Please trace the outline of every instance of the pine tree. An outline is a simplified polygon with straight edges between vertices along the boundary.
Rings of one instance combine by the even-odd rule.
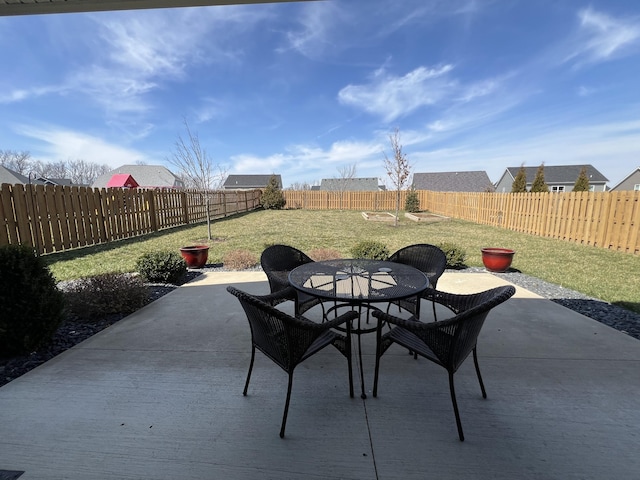
[[[407,193],[405,201],[405,211],[412,213],[419,212],[420,210],[420,202],[418,194],[413,184],[411,186]]]
[[[268,184],[263,192],[261,199],[263,208],[266,209],[281,209],[286,205],[286,200],[275,176],[276,175],[272,175],[269,180]]]
[[[524,166],[521,166],[516,176],[512,185],[511,193],[519,193],[526,192],[526,172]]]
[[[549,186],[545,183],[544,174],[544,164],[541,164],[538,168],[530,192],[549,192]]]
[[[590,188],[589,179],[588,179],[586,167],[583,167],[580,172],[579,176],[577,178],[572,191],[577,192],[585,191],[589,191]]]

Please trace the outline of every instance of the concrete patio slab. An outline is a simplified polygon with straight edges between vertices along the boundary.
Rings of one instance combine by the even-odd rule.
[[[455,374],[458,399],[466,440],[458,442],[445,371],[422,359],[415,360],[402,349],[393,346],[382,359],[378,398],[349,398],[346,360],[330,347],[301,365],[296,371],[285,440],[278,437],[287,381],[285,373],[258,353],[248,397],[241,396],[250,355],[248,324],[237,300],[224,290],[229,283],[252,293],[268,293],[268,285],[263,272],[208,272],[0,389],[0,470],[25,471],[19,480],[46,479],[447,479],[471,478],[478,479],[635,479],[640,477],[640,458],[637,454],[640,387],[640,342],[628,336],[520,288],[513,298],[490,313],[477,347],[489,398],[483,400],[470,360]],[[506,282],[492,274],[445,273],[437,287],[459,293],[483,290]],[[369,391],[373,380],[374,335],[363,336],[365,382]]]

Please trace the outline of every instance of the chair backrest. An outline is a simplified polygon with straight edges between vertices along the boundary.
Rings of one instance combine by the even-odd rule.
[[[288,273],[295,268],[303,264],[312,262],[314,261],[303,252],[291,246],[278,244],[267,247],[261,254],[261,265],[263,270],[267,276],[272,293],[288,287]]]
[[[465,295],[443,294],[450,298],[448,303],[458,311],[457,315],[449,319],[436,322],[438,333],[447,335],[450,341],[448,348],[443,348],[440,352],[436,351],[438,347],[430,346],[445,366],[455,372],[476,346],[478,336],[488,314],[493,308],[507,300],[515,294],[515,288],[510,285],[494,288],[480,293]],[[426,342],[430,344],[431,340]]]
[[[410,265],[422,271],[429,279],[431,288],[436,288],[438,280],[445,270],[447,262],[446,254],[441,249],[436,246],[428,244],[415,244],[400,249],[394,253],[389,257],[389,261]]]
[[[309,346],[318,335],[317,329],[310,325],[275,308],[256,297],[231,286],[227,286],[227,291],[237,297],[245,312],[251,329],[252,342],[255,346],[284,370],[290,372],[300,361]]]

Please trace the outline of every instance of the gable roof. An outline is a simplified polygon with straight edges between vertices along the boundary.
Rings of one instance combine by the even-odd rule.
[[[29,179],[23,175],[20,174],[1,165],[0,166],[0,184],[4,183],[11,184],[29,184]]]
[[[132,176],[138,184],[139,188],[183,188],[184,184],[179,178],[165,167],[160,165],[124,165],[105,174],[101,175],[93,182],[92,187],[97,188],[106,188],[113,175],[124,174]]]
[[[223,189],[256,189],[265,188],[268,184],[271,177],[275,175],[279,188],[282,188],[282,179],[280,174],[266,174],[244,175],[234,174],[228,176],[223,185]]]
[[[461,192],[485,192],[494,190],[494,186],[485,171],[465,171],[463,172],[447,172],[415,173],[413,176],[413,185],[415,189],[422,190],[438,191]]]
[[[131,175],[127,174],[114,174],[111,178],[107,183],[108,188],[112,187],[133,188],[139,187],[139,185],[136,181]]]
[[[628,175],[624,178],[617,184],[613,187],[612,186],[611,190],[617,190],[622,185],[633,177],[638,175],[638,181],[640,181],[640,167],[638,167],[635,169]]]
[[[587,174],[590,184],[596,183],[601,184],[608,182],[608,179],[598,171],[594,166],[588,165],[568,165],[550,166],[544,165],[544,173],[545,183],[550,184],[559,184],[574,185],[583,167],[587,169]],[[533,183],[539,166],[533,167],[524,167],[526,175],[526,181],[528,185]],[[521,167],[508,167],[507,171],[514,180]]]
[[[352,179],[342,178],[322,179],[319,190],[326,191],[376,191],[380,190],[377,177],[365,177],[361,178],[350,178]]]

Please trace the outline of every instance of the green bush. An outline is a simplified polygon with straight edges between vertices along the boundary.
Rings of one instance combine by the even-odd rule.
[[[465,268],[466,254],[465,250],[458,246],[452,243],[447,242],[443,242],[436,245],[444,252],[447,258],[447,268],[458,269]]]
[[[41,258],[36,256],[31,248],[18,245],[0,246],[0,348],[1,356],[28,353],[50,340],[63,319],[64,299],[62,292],[57,288],[55,280],[49,269]]]
[[[171,251],[160,251],[158,252],[150,252],[143,255],[137,260],[136,267],[137,270],[143,278],[150,282],[165,283],[176,283],[184,276],[187,271],[186,263],[179,253]]]
[[[72,314],[85,319],[96,319],[111,314],[128,314],[134,312],[148,303],[149,299],[149,291],[141,278],[132,274],[110,273],[81,278],[73,281],[64,290],[68,311]]]
[[[262,194],[261,198],[261,202],[264,209],[280,209],[284,208],[286,201],[281,189],[275,176],[271,175],[269,182]]]
[[[408,192],[406,197],[405,204],[405,211],[411,213],[415,213],[420,211],[420,203],[419,199],[418,194],[412,187]]]
[[[384,243],[378,241],[369,240],[360,242],[351,248],[350,252],[354,258],[382,260],[387,260],[390,254],[388,249]]]

